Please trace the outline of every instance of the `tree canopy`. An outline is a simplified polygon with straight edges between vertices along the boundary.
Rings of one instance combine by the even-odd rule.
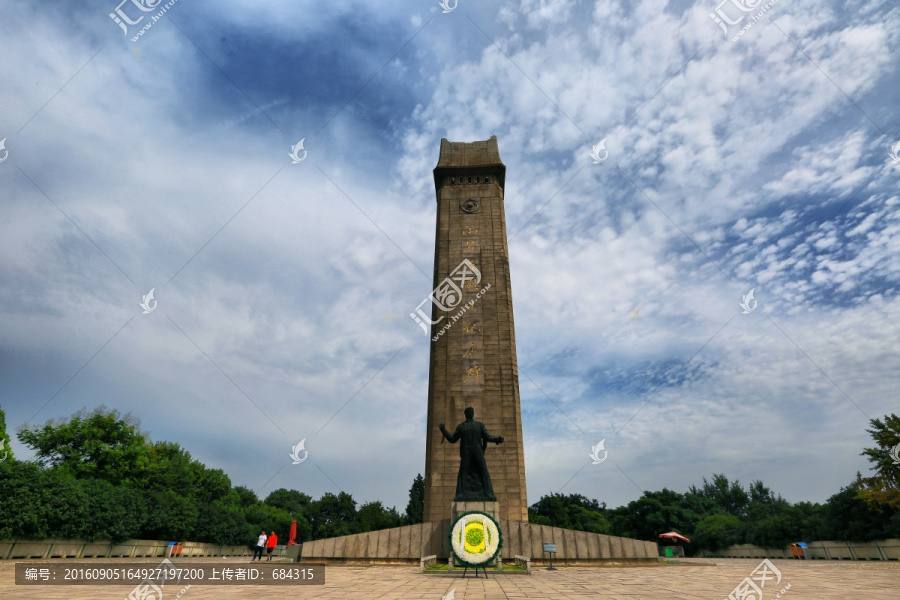
[[[10,459],[14,459],[13,452],[9,446],[11,439],[6,429],[5,413],[0,405],[0,461],[4,461]]]
[[[286,542],[292,521],[297,521],[297,542],[351,534],[422,522],[424,505],[424,480],[419,473],[412,482],[405,514],[376,500],[360,503],[349,492],[325,493],[318,500],[299,490],[276,488],[261,500],[257,491],[233,483],[224,471],[207,467],[176,442],[151,441],[136,418],[102,406],[90,411],[80,410],[67,419],[17,429],[17,439],[36,453],[33,461],[19,461],[9,452],[4,412],[0,408],[0,440],[8,457],[0,463],[0,498],[15,498],[16,502],[0,503],[0,539],[72,538],[119,541],[130,538],[188,540],[229,545],[254,544],[259,531],[274,531]],[[686,552],[713,551],[739,542],[779,548],[796,541],[829,540],[862,541],[900,537],[900,468],[891,454],[900,442],[900,418],[893,414],[871,421],[869,430],[876,446],[862,450],[874,470],[868,478],[860,475],[822,504],[805,502],[790,503],[757,479],[746,486],[719,473],[682,493],[671,490],[647,491],[623,507],[608,508],[606,503],[577,494],[543,496],[529,508],[529,519],[535,523],[659,542],[659,534],[674,530],[691,539]]]
[[[858,474],[855,486],[858,497],[864,499],[877,509],[900,509],[900,416],[891,413],[883,419],[871,419],[869,432],[877,445],[873,448],[865,448],[862,453],[873,466],[874,475],[864,478]]]
[[[862,453],[872,463],[874,474],[867,478],[858,473],[856,479],[822,504],[805,502],[791,504],[758,480],[750,482],[747,487],[723,474],[715,474],[708,480],[704,477],[700,486],[692,486],[683,494],[668,489],[644,492],[641,497],[613,510],[577,494],[566,496],[550,493],[529,508],[531,522],[587,531],[593,531],[660,542],[659,534],[674,530],[692,540],[686,549],[689,554],[704,550],[713,551],[735,544],[748,543],[770,548],[783,548],[792,542],[817,540],[860,541],[900,537],[900,465],[894,462],[900,442],[900,417],[891,413],[883,419],[871,419],[868,432],[876,442],[876,447],[864,449]]]
[[[188,540],[233,545],[254,544],[260,531],[275,531],[286,543],[292,521],[297,520],[297,541],[393,527],[409,521],[394,509],[386,507],[379,501],[366,502],[357,510],[357,502],[349,493],[325,494],[318,500],[301,491],[283,488],[272,491],[261,501],[256,492],[244,486],[235,486],[224,471],[207,467],[176,442],[151,441],[136,418],[102,406],[89,412],[84,409],[63,420],[51,420],[41,426],[19,427],[17,438],[36,453],[34,462],[22,462],[11,458],[0,463],[0,498],[16,497],[16,502],[0,505],[0,538],[42,539],[47,537],[121,541],[130,538]],[[8,448],[4,414],[0,409],[0,435]],[[413,490],[425,489],[419,475],[411,491],[411,506]]]
[[[424,518],[424,508],[425,488],[424,479],[421,474],[417,474],[409,491],[409,501],[407,505],[405,516],[408,523],[413,524],[422,523]]]

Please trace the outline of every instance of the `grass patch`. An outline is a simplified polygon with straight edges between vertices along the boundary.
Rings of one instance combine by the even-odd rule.
[[[527,572],[527,568],[519,566],[513,563],[511,564],[504,564],[503,571],[510,571]]]
[[[426,572],[448,572],[448,567],[447,563],[440,563],[425,567]],[[513,563],[507,563],[503,565],[503,572],[527,572],[526,568],[518,566]],[[498,571],[496,565],[492,566],[488,566],[486,571],[497,573]],[[461,566],[454,566],[454,572],[465,570],[465,567]],[[470,566],[469,571],[475,571]],[[479,571],[482,569],[479,566]]]

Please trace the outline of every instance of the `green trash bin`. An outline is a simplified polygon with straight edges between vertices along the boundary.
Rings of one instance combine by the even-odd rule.
[[[670,547],[666,547],[665,550],[665,557],[667,558],[671,558],[674,556],[673,549]]]

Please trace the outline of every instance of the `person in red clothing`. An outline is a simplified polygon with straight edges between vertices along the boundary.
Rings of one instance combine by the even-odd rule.
[[[273,530],[267,540],[267,561],[271,561],[272,555],[274,550],[277,543],[277,536]]]

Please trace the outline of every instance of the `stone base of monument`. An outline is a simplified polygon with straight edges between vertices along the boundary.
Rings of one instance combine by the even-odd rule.
[[[489,515],[499,522],[500,518],[499,502],[493,501],[455,501],[451,503],[451,523],[455,521],[459,515],[469,512],[482,512]]]
[[[658,560],[658,547],[656,541],[645,541],[572,530],[518,521],[497,519],[504,540],[500,555],[505,563],[513,563],[517,555],[532,558],[532,568],[545,564],[547,555],[543,553],[543,543],[555,543],[558,551],[553,557],[553,566],[616,566],[624,564],[656,564]],[[436,555],[438,562],[446,563],[450,556],[449,539],[451,519],[444,519],[420,524],[307,542],[303,544],[299,562],[310,564],[396,564],[419,565],[421,557]]]

